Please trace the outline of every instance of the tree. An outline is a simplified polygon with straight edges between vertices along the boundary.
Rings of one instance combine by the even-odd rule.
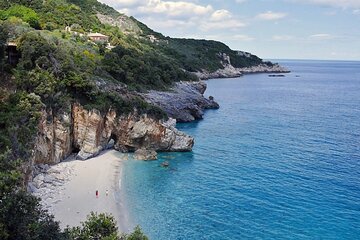
[[[68,228],[66,231],[72,239],[84,240],[101,239],[118,239],[118,229],[114,217],[108,214],[103,213],[99,214],[91,212],[86,221],[81,224],[81,227]]]
[[[60,231],[59,224],[53,220],[53,217],[40,207],[39,199],[22,190],[21,186],[23,180],[20,171],[21,161],[15,158],[9,149],[6,152],[0,155],[0,239],[5,240],[21,239],[24,240],[47,239],[52,239],[59,240],[64,239],[65,234]]]
[[[11,17],[17,17],[28,23],[30,26],[36,29],[39,29],[40,27],[39,18],[37,14],[33,9],[26,7],[22,5],[17,5],[17,4],[10,7],[10,8],[5,11],[2,11],[0,15],[3,21]]]
[[[39,32],[34,31],[24,34],[20,39],[18,48],[21,53],[21,58],[20,67],[24,68],[25,70],[29,70],[35,67],[36,63],[37,62],[35,61],[41,57],[49,58],[50,54],[54,52],[56,48],[55,44],[46,40]]]
[[[14,191],[2,197],[0,205],[0,226],[3,230],[2,235],[2,239],[6,240],[21,239],[25,240],[46,239],[50,239],[59,240],[64,239],[65,235],[60,231],[59,224],[53,220],[53,216],[49,215],[45,210],[42,210],[38,199],[31,195],[21,190],[19,191]]]
[[[141,226],[136,226],[134,230],[134,232],[129,235],[128,235],[126,239],[129,240],[148,240],[148,238],[142,231],[140,227]]]
[[[6,44],[8,36],[8,32],[6,28],[3,24],[0,24],[0,74],[1,72],[2,74],[5,63],[5,52]]]

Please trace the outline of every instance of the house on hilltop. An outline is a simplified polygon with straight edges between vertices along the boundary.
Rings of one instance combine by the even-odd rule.
[[[91,40],[95,42],[99,41],[100,42],[108,42],[109,38],[109,37],[100,33],[89,33],[88,36],[90,39]]]

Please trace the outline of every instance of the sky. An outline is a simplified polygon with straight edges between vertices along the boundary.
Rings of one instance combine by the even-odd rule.
[[[360,60],[360,0],[180,0],[99,0],[113,7],[120,12],[136,18],[154,30],[170,37],[204,39],[215,40],[223,42],[233,49],[250,52],[264,59],[308,59],[331,60]]]

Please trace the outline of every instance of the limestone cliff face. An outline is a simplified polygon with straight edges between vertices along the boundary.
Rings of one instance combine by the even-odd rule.
[[[46,112],[44,109],[39,125],[39,129],[33,153],[33,161],[35,164],[50,163],[57,163],[64,159],[72,153],[72,147],[71,124],[72,120],[70,115],[64,114],[54,117],[52,111]]]
[[[115,143],[114,148],[123,152],[134,151],[141,148],[159,151],[191,151],[194,143],[193,138],[179,131],[175,127],[176,121],[172,119],[168,121],[158,120],[145,115],[140,115],[135,112],[131,114],[118,116],[114,110],[109,110],[104,116],[97,110],[88,111],[78,104],[74,104],[71,110],[71,114],[65,114],[53,117],[51,112],[44,112],[39,127],[39,133],[37,137],[33,154],[33,161],[35,164],[48,163],[52,164],[60,162],[74,152],[77,152],[77,159],[86,159],[95,156],[108,147],[111,140]]]

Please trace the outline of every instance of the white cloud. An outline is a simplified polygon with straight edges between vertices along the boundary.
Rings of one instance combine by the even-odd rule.
[[[131,9],[129,8],[124,8],[120,9],[117,9],[117,11],[126,15],[131,16],[132,14]]]
[[[205,35],[207,32],[223,30],[234,32],[247,25],[238,16],[234,16],[228,9],[214,9],[212,5],[208,4],[202,4],[195,0],[140,0],[100,0],[105,3],[109,4],[125,14],[134,16],[145,23],[151,28],[157,31],[163,32],[172,31],[175,29],[183,34],[187,32],[197,32]]]
[[[211,20],[215,21],[219,21],[227,19],[229,19],[233,16],[231,14],[228,10],[222,9],[220,10],[218,10],[212,13],[211,18]]]
[[[322,5],[329,6],[344,8],[360,8],[360,0],[295,0],[298,2],[305,2],[309,3]]]
[[[314,34],[309,36],[308,38],[312,40],[326,40],[333,39],[336,37],[330,34],[324,33],[320,33],[318,34]]]
[[[354,9],[352,13],[355,15],[360,15],[360,9],[355,9],[355,11]]]
[[[171,29],[176,27],[179,30],[183,30],[187,28],[192,28],[196,27],[195,22],[196,21],[189,20],[175,19],[171,19],[164,21],[159,21],[159,19],[155,17],[149,16],[143,19],[143,21],[149,26],[155,26],[158,28],[164,28]]]
[[[247,1],[248,0],[235,0],[236,3],[243,3]]]
[[[268,12],[261,13],[256,16],[256,18],[263,20],[278,20],[283,18],[287,16],[287,13],[278,12],[266,11]]]
[[[211,5],[204,6],[189,2],[182,1],[178,2],[167,1],[157,0],[148,0],[147,3],[142,5],[138,7],[138,11],[141,13],[150,14],[164,14],[170,16],[191,16],[196,15],[196,16],[209,14],[209,13],[213,12],[213,9]]]

